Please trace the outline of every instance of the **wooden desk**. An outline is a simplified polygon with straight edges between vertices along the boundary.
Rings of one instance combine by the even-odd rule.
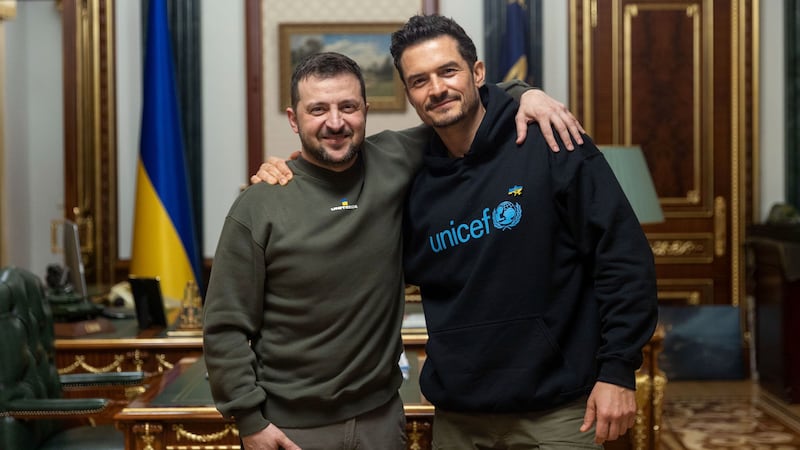
[[[104,373],[116,371],[143,371],[149,374],[162,373],[172,368],[175,363],[184,357],[191,356],[196,357],[202,355],[202,337],[169,337],[165,329],[155,329],[139,330],[135,319],[112,320],[114,332],[88,335],[78,338],[60,338],[55,340],[56,362],[59,374],[80,373]]]
[[[225,420],[214,407],[202,360],[195,358],[185,358],[161,376],[160,381],[115,416],[116,425],[125,433],[126,450],[176,450],[194,448],[206,450],[240,450],[238,431],[233,422]],[[423,402],[418,387],[419,364],[424,355],[415,350],[407,350],[410,366],[410,377],[400,390],[404,401],[407,420],[408,450],[430,450],[430,444],[433,407]]]
[[[194,364],[197,358],[187,358],[182,360],[172,369],[162,374],[159,381],[115,416],[118,427],[124,431],[127,450],[179,450],[193,448],[201,448],[205,450],[236,450],[240,448],[238,432],[233,422],[225,421],[213,405],[204,367]],[[664,389],[667,381],[657,362],[663,338],[663,330],[659,328],[644,351],[644,364],[637,374],[637,403],[639,407],[635,427],[618,440],[606,444],[607,449],[623,449],[646,450],[658,448]],[[399,390],[404,401],[407,420],[408,450],[430,450],[434,408],[422,398],[418,386],[418,374],[425,357],[424,349],[425,335],[403,337],[410,366],[409,379]]]

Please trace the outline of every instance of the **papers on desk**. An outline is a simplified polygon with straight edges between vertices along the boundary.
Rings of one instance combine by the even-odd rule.
[[[402,329],[415,328],[425,328],[426,326],[425,318],[423,313],[419,312],[420,313],[411,313],[405,315],[402,324]]]
[[[406,352],[402,352],[400,356],[399,363],[399,364],[404,381],[409,379],[410,364],[405,353]]]

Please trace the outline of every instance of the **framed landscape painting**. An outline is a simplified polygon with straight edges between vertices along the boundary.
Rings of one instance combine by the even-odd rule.
[[[290,105],[291,75],[298,62],[309,54],[331,51],[345,54],[357,62],[362,70],[365,80],[367,100],[370,105],[370,111],[401,111],[405,109],[405,96],[402,82],[394,67],[393,61],[389,50],[391,33],[403,26],[399,23],[285,23],[279,25],[280,53],[280,87],[281,109]]]

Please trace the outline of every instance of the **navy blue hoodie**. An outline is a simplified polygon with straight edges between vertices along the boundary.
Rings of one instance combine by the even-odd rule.
[[[551,152],[537,125],[529,127],[527,140],[520,148],[514,143],[516,102],[492,85],[480,89],[486,113],[468,153],[462,158],[450,158],[440,138],[434,135],[425,153],[425,162],[410,191],[405,220],[405,281],[420,286],[429,337],[420,383],[423,394],[437,407],[450,411],[497,413],[532,411],[556,407],[589,393],[597,380],[635,389],[635,371],[642,362],[641,350],[651,336],[658,318],[653,255],[638,221],[605,159],[589,138],[574,151]]]

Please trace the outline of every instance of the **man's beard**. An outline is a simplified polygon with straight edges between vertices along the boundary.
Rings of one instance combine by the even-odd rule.
[[[307,139],[305,133],[300,133],[300,138],[303,149],[311,157],[329,167],[335,167],[346,166],[357,157],[363,146],[363,141],[356,143],[355,142],[351,143],[346,153],[340,159],[333,159],[321,143],[322,138],[318,138],[319,145],[315,145]]]
[[[446,128],[457,124],[474,112],[478,108],[479,100],[475,97],[471,103],[465,98],[458,105],[458,110],[452,115],[448,115],[438,118],[434,116],[429,116],[431,121],[430,125],[436,128]],[[431,102],[431,104],[436,104],[447,99],[442,99],[442,100]],[[426,110],[430,110],[430,105],[426,105]],[[454,97],[455,99],[459,99],[458,97]]]

